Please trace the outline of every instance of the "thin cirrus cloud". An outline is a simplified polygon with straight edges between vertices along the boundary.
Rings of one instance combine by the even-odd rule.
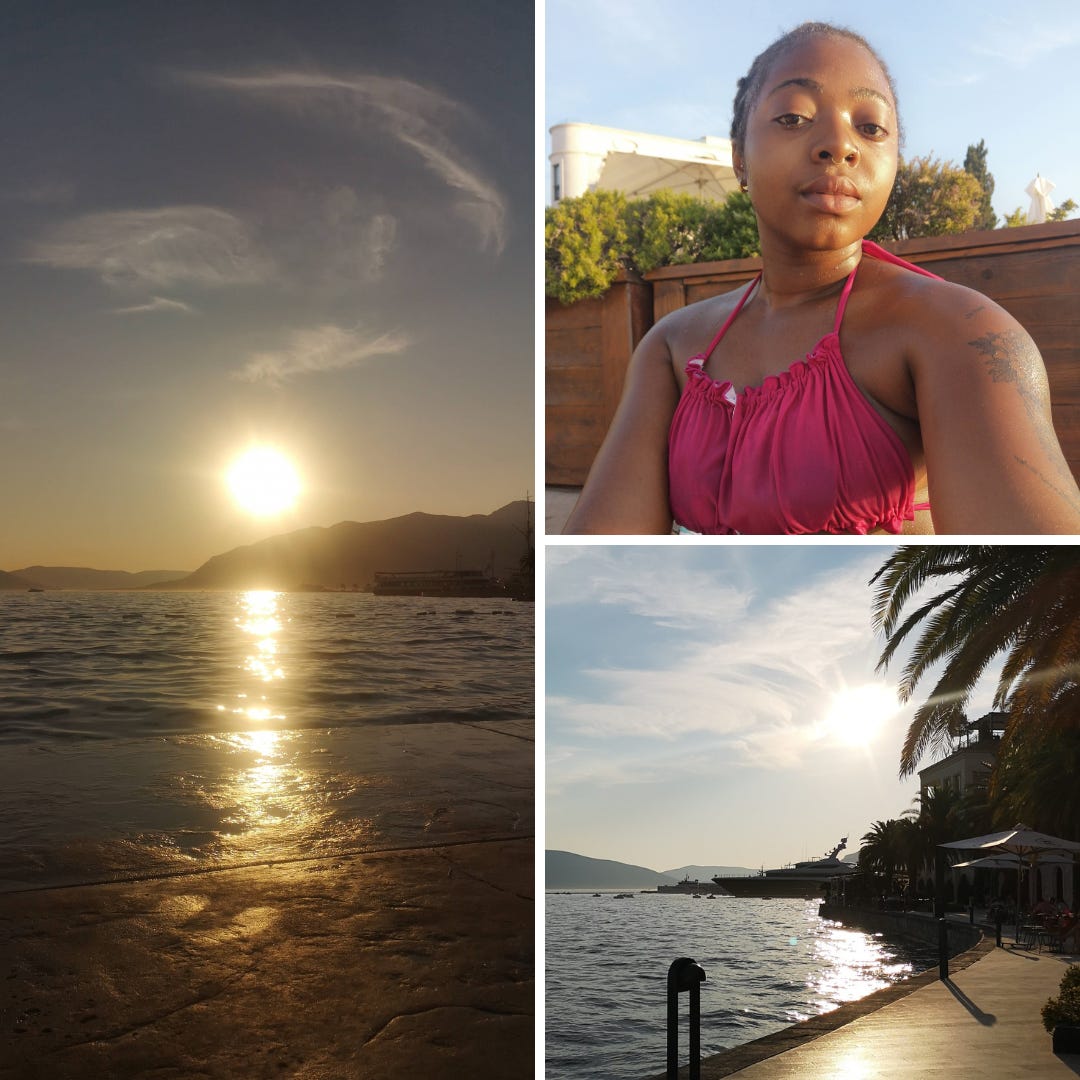
[[[472,225],[479,234],[481,248],[501,253],[507,240],[507,204],[502,193],[447,134],[447,126],[453,122],[480,123],[471,110],[446,95],[403,78],[356,74],[341,78],[317,73],[284,71],[248,76],[187,72],[179,77],[191,85],[227,91],[241,96],[265,99],[306,119],[343,128],[368,132],[376,128],[416,152],[425,166],[456,194],[455,212]]]
[[[690,632],[678,634],[678,650],[655,648],[656,660],[631,667],[605,661],[580,672],[587,681],[548,700],[549,715],[564,735],[578,739],[643,739],[659,747],[694,735],[720,741],[731,762],[775,768],[795,768],[814,743],[814,725],[831,692],[846,682],[871,681],[878,646],[870,632],[868,572],[864,561],[814,579],[786,594],[754,603],[749,596],[734,604],[740,593],[730,585],[729,601],[717,610],[718,592],[709,593],[707,578],[683,568],[649,569],[645,560],[617,560],[614,567],[592,556],[579,567],[568,561],[548,581],[557,598],[570,582],[590,578],[593,588],[584,591],[582,603],[612,605],[630,614],[649,617],[656,626]],[[625,589],[609,571],[620,567],[635,589]]]
[[[184,302],[163,297],[153,296],[149,302],[126,307],[112,309],[112,314],[127,315],[161,312],[173,312],[185,314],[192,314],[196,312],[192,306]]]
[[[343,370],[361,365],[375,357],[395,355],[408,349],[413,343],[409,336],[398,330],[363,338],[357,331],[332,324],[318,326],[295,331],[283,349],[253,354],[241,369],[233,373],[234,377],[243,381],[275,386],[299,376]]]
[[[224,210],[206,206],[175,206],[150,209],[90,213],[52,226],[31,247],[27,260],[54,268],[92,271],[110,286],[161,288],[181,284],[209,287],[259,283],[272,274],[272,262],[257,249],[246,223]]]

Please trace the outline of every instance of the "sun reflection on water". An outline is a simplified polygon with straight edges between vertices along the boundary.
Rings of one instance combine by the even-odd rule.
[[[272,704],[266,691],[273,683],[286,680],[286,673],[279,659],[279,635],[282,629],[281,594],[267,590],[252,590],[242,593],[239,600],[240,611],[233,621],[244,636],[244,654],[240,669],[256,680],[255,692],[241,691],[236,696],[237,703],[232,706],[218,705],[217,712],[227,712],[253,723],[281,722],[287,719],[286,715]]]
[[[856,1000],[911,974],[914,965],[904,962],[889,962],[886,951],[880,941],[859,931],[849,930],[837,924],[825,924],[822,934],[815,939],[813,950],[816,962],[808,983],[816,998],[816,1004],[821,1012],[828,1011],[842,1003]]]

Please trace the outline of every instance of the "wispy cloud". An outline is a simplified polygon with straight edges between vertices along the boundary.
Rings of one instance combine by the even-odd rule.
[[[263,281],[273,272],[270,260],[257,249],[245,223],[225,210],[204,206],[177,206],[152,209],[92,213],[58,224],[48,229],[29,251],[28,260],[60,269],[95,271],[107,285],[165,287],[184,283],[207,287],[247,284]]]
[[[473,111],[443,93],[401,78],[359,74],[337,77],[314,72],[279,71],[253,75],[232,75],[186,72],[178,76],[189,84],[254,98],[264,98],[305,120],[348,130],[370,132],[374,127],[409,147],[447,187],[458,193],[454,210],[478,231],[482,247],[501,253],[507,240],[507,209],[504,196],[448,135],[449,124],[462,121],[479,123]]]
[[[156,296],[148,302],[132,306],[112,309],[111,314],[125,315],[160,312],[174,312],[186,314],[194,314],[195,310],[192,306],[184,302]]]
[[[278,385],[294,377],[341,370],[361,365],[374,357],[400,354],[413,344],[411,337],[401,331],[392,331],[364,338],[356,329],[348,329],[331,324],[295,331],[286,346],[280,350],[253,354],[234,376],[240,380]]]
[[[970,47],[973,53],[1015,68],[1027,68],[1048,54],[1062,49],[1075,48],[1080,42],[1080,19],[1056,20],[1052,23],[1037,22],[1021,14],[1015,19],[1000,18],[984,25]]]
[[[651,619],[659,625],[675,628],[697,629],[717,623],[729,623],[744,612],[753,593],[727,580],[718,573],[679,566],[679,551],[671,550],[669,559],[659,566],[653,553],[634,554],[597,547],[578,549],[560,546],[549,549],[548,563],[565,568],[549,579],[547,605],[552,607],[589,602],[624,609],[630,614]],[[574,566],[579,551],[583,557],[579,566]]]
[[[611,568],[622,567],[625,589],[609,581],[603,563],[589,560],[597,584],[587,602],[616,603],[633,613],[646,613],[665,603],[670,623],[688,631],[673,660],[667,652],[654,663],[630,667],[608,665],[581,672],[587,678],[582,691],[556,696],[549,703],[549,716],[558,730],[579,740],[646,739],[661,745],[704,734],[733,762],[777,768],[794,768],[819,739],[819,720],[832,692],[848,684],[887,681],[872,674],[876,647],[870,631],[866,565],[862,563],[816,578],[778,599],[753,604],[749,595],[709,581],[708,576],[675,571],[670,560],[664,574],[652,576],[620,557]]]

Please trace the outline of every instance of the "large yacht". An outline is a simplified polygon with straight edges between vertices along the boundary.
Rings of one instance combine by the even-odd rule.
[[[837,854],[846,847],[847,837],[844,837],[827,855],[819,859],[802,861],[782,868],[763,870],[757,875],[738,877],[727,877],[717,876],[712,879],[716,886],[735,896],[771,898],[820,898],[829,879],[846,876],[855,872],[856,867],[839,859]]]

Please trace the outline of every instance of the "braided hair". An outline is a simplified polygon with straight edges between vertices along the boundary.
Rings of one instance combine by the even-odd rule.
[[[769,69],[782,54],[814,37],[823,36],[847,39],[859,45],[872,55],[881,68],[896,104],[897,98],[895,85],[888,67],[874,48],[860,35],[846,28],[820,22],[806,22],[780,37],[755,58],[747,74],[739,79],[733,106],[733,117],[730,134],[734,148],[741,152],[744,144],[748,116],[760,93]]]

